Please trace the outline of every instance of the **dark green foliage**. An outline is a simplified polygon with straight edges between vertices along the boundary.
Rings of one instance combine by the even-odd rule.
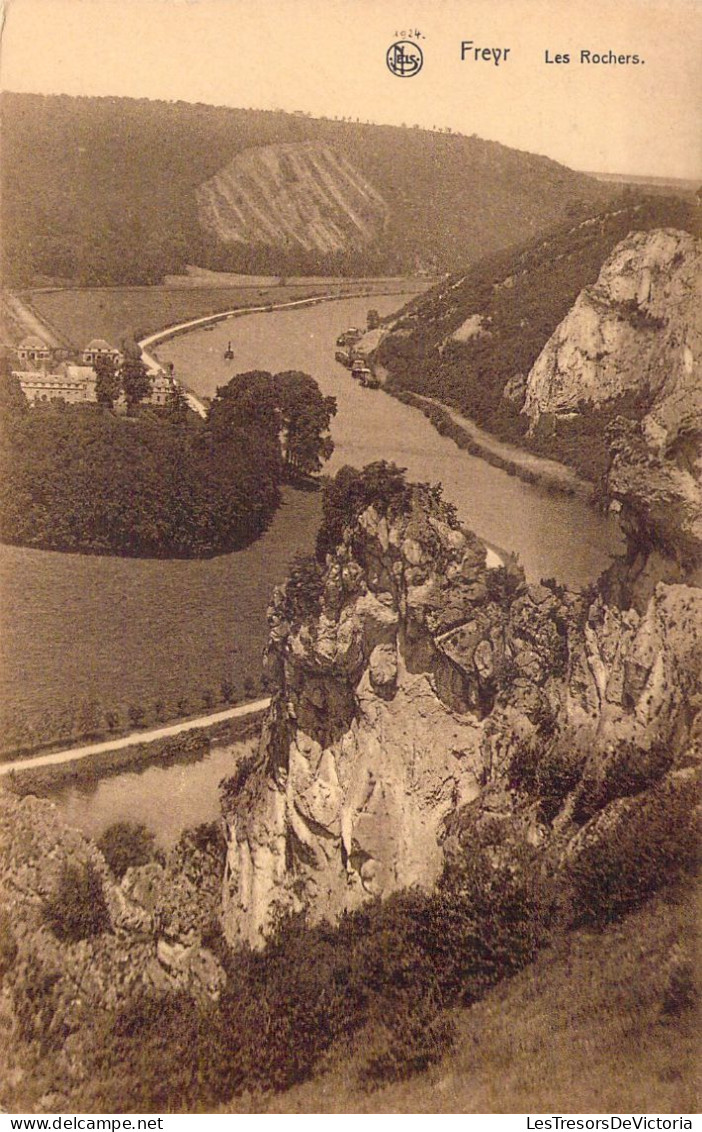
[[[405,1079],[428,1068],[440,1060],[453,1046],[456,1036],[456,1024],[445,1015],[439,1013],[430,997],[418,997],[413,993],[398,996],[390,1003],[384,1002],[384,1014],[369,1028],[369,1050],[362,1068],[362,1083],[369,1089],[388,1083]]]
[[[657,331],[663,329],[666,323],[664,318],[656,317],[639,305],[636,299],[622,300],[616,305],[620,317],[631,325],[634,329],[641,330]]]
[[[60,402],[40,407],[30,414],[15,411],[13,397],[6,398],[0,450],[0,538],[9,543],[59,550],[147,557],[204,557],[245,546],[264,531],[279,501],[281,480],[315,473],[334,448],[327,429],[337,407],[333,398],[323,398],[314,379],[298,371],[273,376],[256,372],[235,377],[216,397],[207,423],[184,409],[178,398],[161,410],[141,408],[136,419],[126,420],[95,406],[67,406]],[[136,411],[148,378],[139,359],[128,356],[115,379],[123,383],[131,412]],[[111,400],[104,379],[101,387],[105,405]]]
[[[223,865],[226,855],[226,843],[220,822],[213,821],[201,823],[195,827],[185,830],[181,835],[176,847],[184,850],[191,847],[196,851],[213,857]]]
[[[590,406],[572,420],[542,419],[534,437],[525,437],[527,421],[520,413],[521,405],[502,397],[507,384],[516,374],[528,374],[548,339],[570,309],[582,288],[594,282],[610,251],[632,230],[645,231],[660,227],[673,227],[694,232],[700,221],[692,204],[684,199],[638,195],[599,212],[591,208],[585,224],[565,224],[517,249],[500,252],[477,263],[470,271],[409,302],[403,323],[410,335],[386,337],[376,353],[376,360],[389,370],[388,390],[425,394],[457,409],[497,436],[573,466],[584,478],[596,481],[607,469],[609,457],[604,428],[617,414],[640,416],[646,408],[633,393],[597,410]],[[663,322],[631,302],[620,305],[621,317],[642,330],[657,331]],[[469,315],[480,314],[489,332],[460,342],[450,338]],[[430,408],[427,414],[447,436],[456,436],[454,424]]]
[[[697,1007],[699,999],[699,989],[694,964],[690,959],[683,955],[675,956],[670,968],[664,990],[663,1003],[663,1010],[666,1015],[678,1016]]]
[[[118,374],[116,361],[110,356],[100,356],[95,362],[93,367],[96,375],[96,382],[95,391],[97,403],[111,409],[119,396],[121,384]]]
[[[155,835],[145,825],[127,822],[117,822],[109,826],[97,841],[97,845],[115,876],[119,879],[123,877],[128,868],[145,865],[155,858]]]
[[[643,749],[630,741],[622,740],[602,758],[586,765],[574,802],[573,813],[574,819],[581,823],[585,822],[612,800],[637,794],[662,777],[670,768],[672,761],[670,750],[659,744],[654,744],[648,749]]]
[[[240,759],[234,774],[223,779],[220,785],[221,793],[224,799],[232,798],[236,798],[243,788],[246,782],[257,767],[258,767],[260,760],[256,751]]]
[[[323,571],[315,556],[297,556],[291,563],[284,591],[284,608],[286,617],[294,626],[319,613],[323,584]]]
[[[455,1028],[441,1011],[459,1001],[473,1001],[498,980],[528,963],[541,937],[536,905],[519,864],[494,869],[479,848],[447,873],[434,897],[413,889],[367,905],[343,917],[335,928],[324,922],[310,927],[301,915],[283,919],[263,951],[227,952],[217,931],[207,937],[226,966],[227,984],[216,1007],[203,1008],[183,996],[140,996],[107,1027],[96,1046],[93,1077],[101,1081],[96,1103],[108,1110],[206,1111],[246,1089],[284,1089],[309,1077],[325,1052],[354,1038],[366,1054],[361,1072],[367,1087],[403,1078],[434,1064],[451,1046]],[[210,845],[211,832],[194,833]]]
[[[274,375],[264,371],[252,371],[236,375],[226,386],[218,388],[209,413],[209,425],[214,437],[218,439],[251,430],[264,436],[271,447],[279,447],[283,471],[288,479],[312,474],[320,471],[323,461],[331,456],[334,446],[328,431],[331,420],[336,413],[336,398],[323,396],[313,378],[301,371],[287,371]]]
[[[0,908],[0,979],[10,970],[14,963],[17,955],[17,943],[14,934],[10,917],[8,912],[4,908]]]
[[[539,797],[539,806],[542,819],[549,822],[554,819],[566,797],[578,783],[584,762],[583,754],[568,736],[559,736],[551,743],[547,745],[536,766],[536,775],[535,790]]]
[[[412,492],[405,478],[405,470],[383,460],[368,465],[360,471],[349,465],[342,467],[333,480],[326,482],[324,491],[322,523],[318,534],[316,551],[318,559],[323,562],[326,554],[333,551],[340,542],[345,528],[353,522],[372,503],[381,514],[392,515],[401,513],[409,508]]]
[[[219,443],[197,418],[186,428],[167,414],[146,413],[129,421],[94,407],[51,405],[22,416],[13,413],[0,439],[0,537],[7,543],[61,550],[148,557],[203,557],[244,546],[264,530],[279,500],[280,464],[277,448],[265,438],[240,429]]]
[[[60,979],[60,974],[56,971],[48,971],[39,962],[29,965],[22,979],[13,986],[14,1009],[18,1025],[18,1032],[21,1039],[28,1042],[37,1041],[42,1054],[62,1048],[67,1034],[66,1028],[55,1023],[56,1007],[56,986]]]
[[[118,375],[121,387],[126,399],[128,412],[133,414],[142,400],[146,397],[150,390],[152,383],[152,379],[147,370],[146,366],[140,359],[126,356],[120,366]]]
[[[643,794],[625,801],[617,816],[595,833],[591,832],[578,855],[568,866],[563,879],[570,892],[570,915],[571,922],[601,924],[614,919],[641,904],[660,888],[675,881],[683,872],[693,870],[698,864],[699,842],[694,803],[698,800],[698,789],[693,780],[687,779],[680,782],[665,782]]]
[[[18,285],[40,275],[76,281],[84,286],[129,283],[153,284],[193,263],[216,269],[257,274],[374,275],[416,270],[418,259],[428,267],[454,268],[522,238],[524,231],[542,231],[566,215],[574,194],[587,201],[609,199],[613,190],[542,157],[517,152],[494,142],[425,130],[301,118],[293,114],[118,98],[76,98],[4,93],[1,104],[3,136],[3,277]],[[356,241],[340,253],[308,252],[291,242],[284,247],[225,244],[199,223],[196,190],[238,153],[251,147],[309,141],[331,145],[376,186],[389,205],[382,241],[367,244]]]
[[[103,933],[109,929],[110,921],[100,876],[92,862],[88,862],[81,866],[63,863],[54,894],[46,900],[43,910],[45,921],[59,940],[72,943]]]

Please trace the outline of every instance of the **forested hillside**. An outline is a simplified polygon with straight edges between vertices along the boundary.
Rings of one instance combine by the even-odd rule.
[[[521,247],[488,257],[474,267],[444,281],[437,288],[413,300],[393,324],[393,332],[382,341],[376,359],[389,371],[388,389],[427,395],[455,408],[502,439],[515,441],[573,465],[589,479],[602,473],[606,461],[604,427],[612,415],[628,407],[620,404],[594,411],[573,422],[560,422],[557,433],[547,427],[526,439],[527,420],[521,413],[526,377],[545,344],[584,287],[593,284],[612,249],[633,230],[645,231],[667,227],[693,232],[699,228],[699,210],[690,200],[628,193],[622,201],[566,225]]]
[[[222,270],[285,273],[319,272],[364,274],[452,269],[545,230],[585,203],[606,200],[619,191],[548,160],[481,139],[409,127],[394,127],[347,121],[317,120],[296,114],[114,98],[6,94],[2,95],[4,277],[16,286],[54,278],[83,284],[152,283],[190,263]],[[198,207],[198,194],[240,154],[261,147],[315,143],[328,148],[330,162],[373,189],[387,218],[370,242],[348,240],[340,250],[306,249],[292,240],[263,238],[253,229],[244,241],[228,242]],[[338,196],[333,176],[327,193],[331,202]],[[319,210],[324,221],[331,204],[323,200]]]

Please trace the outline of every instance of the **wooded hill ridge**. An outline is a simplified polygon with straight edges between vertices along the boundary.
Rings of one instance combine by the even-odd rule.
[[[90,285],[157,283],[168,273],[182,272],[188,263],[219,270],[281,273],[378,274],[449,270],[540,233],[566,217],[574,205],[609,200],[620,191],[550,160],[476,137],[417,128],[309,118],[300,114],[107,97],[46,96],[4,92],[0,102],[4,147],[2,183],[5,279],[14,286],[58,280]],[[315,166],[309,177],[317,183],[314,220],[343,231],[342,249],[306,249],[295,235],[263,242],[260,230],[252,230],[243,242],[223,242],[220,225],[203,210],[203,185],[211,205],[212,186],[238,155],[272,147],[311,147],[323,153],[323,177]],[[368,239],[355,239],[339,202],[333,168],[336,162],[345,175],[377,193],[376,226]],[[296,167],[273,150],[279,178],[271,197],[295,191]],[[332,191],[323,190],[328,176]]]
[[[403,396],[409,393],[431,397],[458,410],[495,435],[571,465],[587,479],[596,480],[606,469],[605,425],[619,413],[639,419],[647,409],[630,395],[627,402],[591,410],[574,421],[559,422],[557,431],[549,423],[527,438],[528,419],[521,413],[526,378],[546,343],[571,308],[581,290],[595,282],[603,264],[616,245],[630,233],[665,227],[699,234],[699,208],[692,200],[645,194],[628,189],[623,198],[600,209],[592,209],[517,248],[501,251],[442,281],[437,287],[414,299],[392,320],[392,332],[382,340],[375,359],[388,371],[387,389]]]

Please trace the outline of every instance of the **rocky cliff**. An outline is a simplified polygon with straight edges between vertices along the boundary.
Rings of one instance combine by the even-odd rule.
[[[228,165],[199,187],[197,194],[200,223],[227,244],[264,245],[330,254],[368,245],[382,234],[388,215],[388,206],[379,192],[362,172],[328,145],[321,142],[308,141],[251,148],[237,154]]]
[[[229,845],[224,885],[224,924],[229,939],[259,946],[278,911],[307,909],[314,918],[335,917],[369,899],[412,884],[432,888],[453,845],[468,853],[479,839],[533,847],[555,872],[571,869],[581,850],[625,820],[634,824],[639,799],[652,789],[688,797],[691,753],[700,733],[702,593],[686,585],[658,585],[643,613],[605,605],[601,599],[526,584],[518,567],[488,569],[483,544],[462,527],[433,490],[416,486],[391,504],[381,499],[362,510],[348,526],[323,567],[277,591],[271,608],[267,666],[275,691],[256,760],[225,794],[223,800]]]
[[[595,285],[585,288],[545,346],[528,376],[524,410],[532,423],[545,413],[561,416],[614,401],[633,392],[644,407],[701,393],[700,350],[702,343],[702,306],[700,302],[700,280],[702,276],[702,244],[687,232],[659,229],[648,232],[635,232],[619,243],[602,267]]]
[[[702,563],[702,373],[700,366],[702,343],[702,245],[687,233],[665,228],[646,233],[636,232],[620,243],[605,263],[594,286],[583,289],[574,306],[547,343],[528,376],[524,408],[533,428],[545,413],[556,419],[572,417],[597,407],[621,405],[622,417],[612,429],[608,493],[621,509],[623,525],[633,548],[648,553],[656,546],[688,568]]]
[[[166,860],[128,869],[120,881],[112,874],[98,848],[78,831],[66,826],[56,807],[50,801],[30,796],[19,798],[2,789],[0,793],[0,1027],[6,1040],[0,1044],[0,1075],[4,1089],[12,1089],[30,1074],[39,1097],[43,1090],[52,1098],[49,1111],[65,1111],[70,1105],[64,1094],[84,1078],[87,1048],[101,1024],[109,1025],[117,1010],[140,995],[183,991],[204,1002],[217,1000],[224,983],[224,971],[203,940],[219,908],[222,856],[201,837],[185,835]],[[82,878],[90,868],[95,880],[91,906],[77,908],[75,893],[60,878]],[[67,904],[57,912],[65,931],[53,928],[46,910],[62,890]],[[96,905],[104,904],[101,917],[90,919]]]

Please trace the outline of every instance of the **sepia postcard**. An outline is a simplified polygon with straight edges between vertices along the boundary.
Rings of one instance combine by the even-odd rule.
[[[168,1129],[175,1116],[333,1114],[459,1114],[525,1129],[693,1129],[699,1059],[698,825],[702,711],[702,243],[702,6],[695,0],[11,0],[3,0],[0,30],[0,1116],[4,1128]]]

